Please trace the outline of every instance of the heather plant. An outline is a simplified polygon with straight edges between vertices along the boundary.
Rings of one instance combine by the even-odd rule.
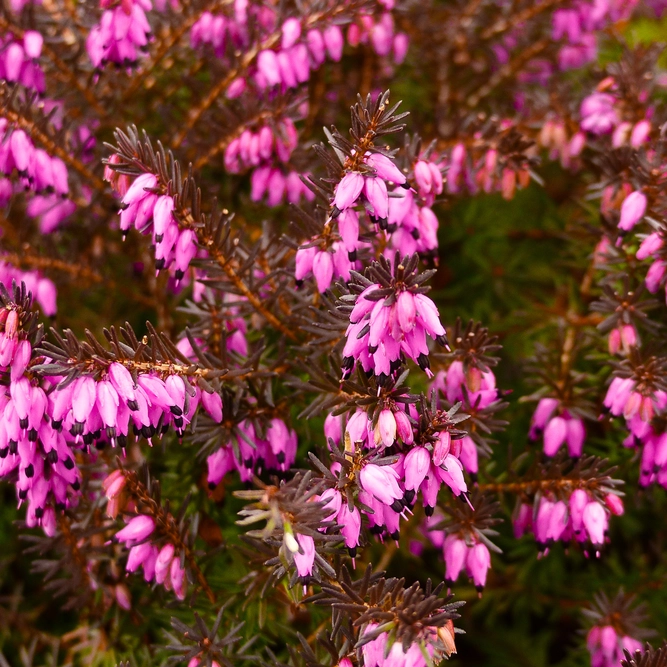
[[[92,2],[8,0],[0,15],[0,667],[185,665],[191,667],[256,664],[292,667],[431,667],[449,658],[470,665],[665,666],[666,640],[667,325],[666,64],[660,43],[667,5],[659,0],[344,0],[131,0]]]

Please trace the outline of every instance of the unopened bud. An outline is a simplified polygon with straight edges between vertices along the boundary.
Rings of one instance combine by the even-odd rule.
[[[437,633],[444,646],[444,650],[446,657],[457,653],[455,643],[455,638],[453,622],[451,619],[448,619],[445,625],[438,628]]]
[[[285,545],[290,552],[294,554],[299,552],[299,545],[292,532],[290,524],[285,524],[284,541]]]
[[[5,324],[5,333],[8,338],[14,338],[17,332],[19,324],[19,316],[17,310],[9,310],[7,316]]]

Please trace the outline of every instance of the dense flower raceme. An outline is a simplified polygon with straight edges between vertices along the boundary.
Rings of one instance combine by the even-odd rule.
[[[597,42],[599,33],[612,24],[628,18],[637,4],[636,0],[625,1],[616,0],[611,2],[600,3],[581,1],[575,3],[569,8],[556,10],[552,17],[552,36],[554,40],[561,40],[565,42],[558,55],[558,64],[561,69],[566,70],[580,67],[594,60],[597,55]]]
[[[440,489],[444,485],[457,497],[467,500],[468,489],[460,460],[462,431],[455,429],[456,422],[466,417],[455,415],[456,410],[433,412],[411,404],[406,412],[394,405],[392,409],[386,407],[380,411],[375,426],[365,411],[359,409],[349,417],[345,426],[342,417],[329,416],[325,422],[325,434],[336,447],[344,439],[346,454],[341,458],[333,448],[334,460],[330,470],[339,480],[337,488],[330,488],[318,497],[331,513],[326,519],[339,525],[347,547],[353,555],[360,542],[361,527],[367,523],[370,533],[382,540],[389,538],[398,541],[400,536],[400,520],[415,506],[419,493],[427,516],[433,515]],[[357,498],[356,504],[349,501],[351,497]]]
[[[503,140],[490,142],[485,142],[480,133],[476,138],[478,146],[469,146],[463,143],[458,143],[439,157],[431,155],[429,162],[433,173],[432,165],[437,165],[439,170],[446,169],[446,188],[449,195],[499,192],[505,199],[512,200],[518,188],[527,188],[531,178],[529,161],[535,159],[535,149],[531,148],[532,142],[520,143],[515,146],[521,154],[520,158],[515,153],[510,160],[504,154]],[[497,131],[504,134],[512,128],[512,123],[509,119],[498,122]],[[439,192],[439,179],[434,179],[437,189],[431,190],[431,197]],[[428,205],[424,210],[430,210],[427,196],[424,202]]]
[[[664,360],[653,358],[642,364],[637,363],[635,353],[622,366],[621,374],[612,379],[603,404],[613,416],[623,416],[629,434],[623,443],[628,447],[642,447],[640,474],[640,482],[644,487],[656,482],[667,488],[667,434],[660,425],[661,420],[654,421],[655,416],[662,415],[667,407],[667,391],[659,381],[656,385],[656,375],[664,364]],[[628,373],[631,361],[635,363],[633,374]]]
[[[115,539],[124,545],[129,552],[125,567],[128,572],[134,572],[141,568],[146,582],[153,582],[163,585],[168,590],[173,590],[178,599],[184,600],[187,587],[187,580],[181,557],[177,546],[167,540],[161,539],[160,546],[153,541],[156,536],[156,522],[151,516],[144,514],[137,514],[128,519],[126,526],[115,534]],[[107,512],[112,518],[116,518],[120,498],[126,484],[126,476],[121,470],[115,470],[103,481],[103,487],[108,500]]]
[[[280,34],[278,48],[265,48],[259,51],[255,65],[247,78],[238,78],[228,87],[227,96],[231,98],[239,97],[250,84],[262,90],[278,87],[284,91],[308,82],[312,71],[316,70],[323,64],[327,57],[334,61],[341,61],[345,38],[340,25],[326,19],[326,12],[321,21],[314,24],[309,17],[291,17],[280,20],[277,9],[266,3],[236,3],[233,12],[228,15],[204,12],[191,29],[190,37],[193,48],[210,46],[218,58],[225,58],[229,51],[239,49],[247,50],[250,45],[250,22],[258,29],[260,42],[277,30]],[[361,12],[356,23],[351,23],[348,29],[348,43],[355,48],[361,43],[369,43],[379,56],[393,56],[394,62],[401,63],[407,51],[409,41],[404,33],[396,33],[393,18],[390,11],[383,11],[379,18]],[[345,9],[345,3],[336,9]]]
[[[296,128],[292,119],[288,117],[280,120],[273,126],[265,124],[253,131],[246,128],[239,136],[231,141],[225,151],[224,161],[226,169],[233,174],[249,167],[257,167],[275,157],[281,162],[287,162],[298,143],[298,136]]]
[[[169,375],[164,379],[151,373],[139,373],[135,381],[122,363],[111,363],[105,374],[97,382],[90,374],[81,376],[63,388],[57,386],[57,377],[41,385],[25,375],[16,378],[2,398],[4,418],[0,440],[0,452],[4,453],[2,475],[18,472],[17,489],[20,501],[29,499],[28,521],[42,518],[52,494],[56,507],[69,505],[71,490],[78,491],[80,475],[74,459],[75,451],[92,446],[102,447],[106,444],[124,447],[130,432],[130,424],[136,437],[144,436],[148,441],[172,427],[180,434],[192,418],[200,402],[211,418],[218,421],[222,419],[220,396],[200,391],[196,386],[188,391],[180,375]],[[30,350],[24,353],[27,341],[21,341],[16,346],[12,369],[19,368],[29,361]],[[51,472],[45,473],[47,466]]]
[[[176,280],[180,281],[184,276],[192,259],[196,256],[198,250],[196,234],[192,229],[179,227],[179,223],[174,214],[174,198],[168,194],[160,194],[160,185],[157,177],[151,173],[144,173],[138,176],[130,183],[127,176],[115,172],[108,166],[104,174],[121,197],[122,207],[120,214],[120,228],[124,236],[133,227],[145,235],[150,234],[155,248],[155,264],[157,271],[168,269],[173,272]],[[113,155],[109,164],[116,163],[117,158]]]
[[[389,240],[384,253],[390,259],[395,252],[428,255],[437,250],[438,221],[430,206],[443,189],[443,176],[436,163],[422,159],[415,162],[410,175],[410,182],[414,182],[414,188],[410,186],[406,175],[391,158],[381,153],[368,151],[360,161],[358,170],[346,171],[335,188],[331,204],[331,218],[326,224],[324,232],[299,248],[296,258],[295,277],[298,283],[311,274],[315,277],[319,291],[324,292],[336,278],[349,280],[350,270],[360,268],[356,261],[358,253],[369,247],[369,239],[379,234]]]
[[[215,488],[227,473],[237,470],[242,481],[249,482],[263,470],[284,472],[290,469],[296,459],[297,443],[296,433],[286,425],[284,421],[278,418],[273,418],[266,429],[264,437],[260,437],[259,428],[249,420],[244,420],[235,427],[233,435],[233,442],[217,450],[207,457],[208,481],[210,487]]]
[[[151,28],[144,12],[151,10],[152,5],[150,0],[122,0],[118,5],[108,0],[101,0],[101,6],[103,10],[100,22],[91,29],[86,40],[86,48],[91,61],[95,68],[101,68],[108,62],[127,67],[131,67],[136,64],[142,51],[146,50],[151,34]]]
[[[148,439],[166,432],[171,426],[181,435],[200,404],[214,421],[222,421],[222,406],[219,394],[202,392],[197,386],[187,385],[180,375],[171,374],[164,377],[151,373],[138,373],[135,378],[119,361],[109,364],[97,377],[82,375],[61,387],[59,376],[50,376],[41,383],[29,369],[33,355],[32,346],[21,326],[28,310],[9,301],[0,311],[0,319],[3,329],[0,333],[0,372],[9,373],[11,383],[0,393],[0,407],[3,417],[0,421],[0,475],[15,480],[19,502],[28,501],[27,521],[30,526],[40,523],[49,535],[55,530],[55,511],[76,502],[81,476],[75,461],[77,451],[108,444],[124,447],[132,427],[135,436]]]
[[[627,147],[638,149],[646,146],[650,140],[653,127],[651,120],[655,110],[646,104],[646,99],[633,100],[633,106],[623,102],[617,91],[618,85],[613,77],[607,77],[600,83],[595,91],[583,99],[580,105],[578,117],[567,119],[559,118],[551,112],[542,125],[536,141],[548,150],[551,159],[559,159],[564,168],[578,169],[582,166],[579,157],[585,148],[603,144],[610,145],[614,148]],[[620,210],[619,229],[627,231],[642,217],[641,203],[643,196],[638,191]],[[604,213],[611,209],[610,200],[616,190],[609,185],[603,192],[602,208]],[[626,197],[632,193],[632,187],[627,183],[623,183],[622,188]]]
[[[349,317],[350,323],[346,332],[346,342],[343,352],[343,363],[344,375],[349,374],[358,362],[366,373],[373,373],[381,384],[400,368],[404,358],[411,358],[431,377],[427,335],[443,346],[447,345],[446,331],[440,322],[437,307],[424,293],[427,289],[420,286],[427,276],[418,274],[416,257],[406,257],[401,261],[397,252],[393,265],[393,276],[391,265],[385,260],[373,266],[370,273],[373,279],[365,279],[361,293],[357,294]]]
[[[30,193],[25,213],[30,217],[38,219],[41,232],[48,233],[56,229],[77,209],[72,199],[68,170],[63,160],[36,146],[27,131],[6,119],[0,117],[0,206],[7,207],[15,194],[26,191]],[[68,136],[70,147],[84,163],[90,160],[90,151],[95,141],[89,129],[82,125],[77,128],[71,129]],[[58,130],[62,129],[62,105],[57,102],[46,100],[42,103],[44,112],[50,111],[49,122],[52,128]],[[88,200],[90,193],[82,188],[78,194],[82,200]]]
[[[638,4],[637,0],[613,0],[609,2],[595,2],[587,0],[579,0],[563,8],[556,9],[551,16],[551,39],[561,43],[555,61],[539,58],[531,59],[526,65],[522,78],[527,81],[534,77],[545,84],[557,70],[569,70],[579,68],[595,60],[598,54],[599,35],[614,24],[627,19]],[[505,35],[503,39],[493,47],[498,62],[503,65],[508,62],[517,44],[517,29]]]
[[[56,508],[65,509],[72,501],[72,496],[80,487],[80,474],[74,463],[73,454],[63,438],[43,419],[47,406],[47,394],[39,387],[33,387],[25,374],[32,357],[32,345],[27,334],[30,319],[28,298],[14,300],[4,299],[4,307],[0,308],[0,373],[9,374],[10,384],[0,391],[0,476],[9,476],[15,480],[19,504],[28,499],[27,524],[33,526],[40,524],[48,535],[54,535],[56,528]],[[53,503],[47,501],[52,495]]]
[[[0,174],[11,176],[16,172],[23,187],[37,193],[52,192],[63,197],[69,194],[68,172],[64,163],[60,158],[51,156],[44,150],[36,148],[28,134],[22,129],[13,126],[5,118],[0,118]]]
[[[285,117],[271,125],[263,124],[254,131],[248,128],[244,129],[238,137],[232,139],[225,150],[224,159],[225,168],[231,173],[237,173],[244,169],[252,168],[250,197],[252,201],[260,201],[266,196],[268,206],[275,206],[283,203],[285,199],[290,203],[298,204],[303,196],[307,201],[314,199],[314,194],[302,181],[301,174],[288,168],[287,164],[293,151],[298,143],[298,135],[293,119]]]
[[[550,545],[558,541],[568,542],[574,540],[585,547],[586,552],[590,548],[593,554],[598,555],[605,543],[610,515],[621,515],[624,511],[623,503],[619,496],[611,492],[593,494],[583,488],[577,488],[570,493],[565,492],[558,497],[548,493],[536,498],[533,504],[522,502],[518,504],[514,514],[514,534],[517,539],[527,533],[532,532],[541,552],[546,554]]]
[[[38,31],[30,30],[25,32],[21,40],[13,39],[11,35],[6,35],[0,38],[0,78],[12,84],[20,84],[26,88],[41,94],[45,93],[45,85],[44,74],[38,63],[43,43],[43,37]]]
[[[468,414],[482,412],[498,401],[499,395],[494,374],[491,369],[483,371],[473,365],[466,372],[463,362],[455,359],[446,371],[442,370],[437,373],[431,386],[433,391],[440,392],[446,399],[448,404],[453,405],[460,402],[462,411]],[[478,446],[471,435],[466,435],[461,439],[459,457],[466,472],[475,475],[479,470],[478,455]]]

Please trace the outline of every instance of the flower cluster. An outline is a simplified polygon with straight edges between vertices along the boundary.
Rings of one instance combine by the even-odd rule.
[[[429,348],[426,339],[426,334],[443,346],[447,345],[446,331],[440,322],[437,308],[431,299],[426,296],[422,287],[423,277],[418,273],[416,258],[405,257],[402,261],[397,253],[392,267],[385,259],[371,267],[371,279],[366,279],[363,290],[357,295],[349,317],[350,323],[346,331],[346,342],[343,352],[344,376],[350,373],[358,362],[365,372],[374,374],[381,385],[402,366],[404,357],[412,359],[430,376]]]
[[[642,651],[642,643],[638,640],[627,635],[622,636],[618,634],[616,629],[611,625],[593,626],[587,635],[586,642],[588,649],[591,654],[591,663],[592,667],[613,667],[621,663],[624,657],[624,650],[633,654],[637,651]]]
[[[651,657],[652,652],[649,648],[649,656],[642,656],[645,647],[641,640],[653,634],[639,626],[644,619],[644,605],[635,605],[635,597],[624,593],[622,588],[612,600],[601,594],[595,595],[593,607],[582,611],[592,625],[588,631],[586,643],[591,656],[591,667],[610,667],[618,665],[654,664],[641,658]],[[632,661],[626,663],[627,654],[633,657]],[[660,662],[660,650],[656,656]]]
[[[184,600],[187,588],[187,579],[182,559],[176,546],[168,541],[160,546],[153,541],[156,537],[156,521],[152,516],[144,514],[136,514],[127,520],[126,526],[115,534],[115,539],[124,545],[129,552],[125,568],[130,573],[142,568],[145,581],[163,585],[168,590],[172,590],[178,599]],[[120,470],[114,470],[103,482],[103,488],[108,499],[107,513],[114,518],[118,515],[120,499],[127,482],[126,474]]]
[[[463,362],[457,359],[451,363],[448,369],[439,371],[435,376],[432,385],[432,391],[441,392],[446,398],[448,405],[462,404],[462,410],[474,419],[478,412],[482,419],[487,409],[492,409],[498,406],[499,394],[494,373],[491,369],[481,370],[478,366],[472,365],[466,369]],[[460,452],[459,457],[466,471],[474,476],[478,472],[478,446],[472,436],[466,435],[460,440]],[[479,448],[484,452],[483,442],[480,442]],[[482,431],[489,430],[488,426],[482,426]],[[473,435],[477,436],[477,428]]]
[[[467,417],[456,414],[456,407],[448,412],[427,409],[424,404],[411,405],[404,411],[398,408],[394,399],[386,399],[384,408],[377,411],[375,421],[363,410],[357,410],[348,420],[344,430],[345,454],[332,450],[334,461],[330,469],[337,480],[336,488],[329,488],[319,496],[319,500],[326,501],[325,510],[332,513],[325,520],[337,523],[346,545],[353,555],[360,542],[362,517],[366,517],[370,533],[382,540],[386,537],[398,541],[400,536],[400,520],[413,509],[420,492],[427,517],[433,514],[440,489],[444,484],[456,496],[467,500],[468,489],[460,460],[462,431],[456,430],[456,424]],[[343,422],[341,418],[329,416],[325,424],[325,432],[335,446],[343,437]]]
[[[353,48],[361,44],[370,44],[375,52],[382,57],[392,56],[393,62],[397,65],[401,64],[405,58],[409,47],[409,39],[407,34],[403,32],[397,32],[394,19],[390,11],[383,11],[377,16],[361,12],[356,21],[349,25],[347,33],[347,41]],[[383,2],[387,10],[393,9],[393,2]]]
[[[13,84],[18,83],[41,94],[45,93],[45,84],[44,73],[37,62],[41,54],[43,43],[43,37],[38,31],[29,30],[24,33],[22,41],[12,39],[10,35],[0,39],[0,78]]]
[[[260,437],[259,429],[249,420],[242,421],[235,428],[234,443],[218,449],[207,457],[208,483],[211,488],[215,488],[227,473],[236,470],[242,481],[249,482],[263,470],[284,472],[290,469],[295,461],[297,449],[297,439],[295,431],[288,428],[283,420],[274,417],[270,422],[265,432],[264,437]]]
[[[340,25],[333,22],[326,26],[326,18],[318,25],[314,25],[305,17],[292,16],[283,20],[282,25],[278,24],[279,18],[273,7],[265,4],[261,7],[238,2],[230,16],[205,11],[192,27],[190,35],[192,48],[211,47],[218,58],[225,58],[231,49],[247,49],[249,44],[249,21],[253,22],[260,30],[260,36],[267,36],[276,30],[279,34],[279,48],[264,48],[259,51],[255,67],[247,79],[237,78],[227,90],[227,97],[234,98],[240,96],[251,81],[259,90],[278,88],[283,91],[297,87],[310,79],[311,71],[317,70],[327,58],[337,62],[341,60],[345,40]],[[407,36],[403,33],[395,34],[394,22],[390,12],[385,10],[377,21],[369,14],[361,14],[358,23],[351,23],[348,32],[348,43],[352,46],[369,43],[379,56],[388,56],[393,52],[395,62],[400,62],[404,59],[408,46]]]
[[[365,642],[362,647],[363,667],[425,667],[429,664],[436,664],[444,658],[456,653],[453,622],[449,621],[446,625],[439,627],[425,627],[421,637],[406,649],[402,642],[392,641],[388,632],[381,631],[381,627],[374,623],[369,623],[364,626],[361,641]]]
[[[62,197],[68,196],[69,191],[67,167],[61,159],[50,155],[42,149],[36,148],[29,136],[20,128],[12,127],[6,119],[0,117],[0,174],[11,176],[15,169],[18,174],[20,181],[24,188],[37,192],[54,192]]]
[[[555,10],[552,19],[553,32],[552,36],[554,40],[562,40],[566,43],[561,47],[558,57],[559,67],[564,70],[579,68],[595,59],[597,55],[597,34],[611,24],[615,23],[628,18],[637,2],[633,0],[629,2],[611,2],[602,4],[590,3],[585,1],[574,3],[572,8]]]
[[[42,233],[48,233],[54,230],[75,211],[76,206],[70,198],[69,173],[64,161],[60,157],[51,155],[43,149],[36,146],[27,132],[4,118],[0,117],[0,205],[6,206],[11,202],[14,194],[28,190],[31,194],[26,209],[28,217],[39,218],[39,228]],[[51,109],[57,109],[57,104],[52,104]]]
[[[49,401],[43,388],[34,383],[28,371],[33,351],[30,332],[32,318],[29,310],[31,298],[23,287],[14,289],[13,299],[5,290],[3,296],[4,305],[0,310],[0,373],[8,374],[11,382],[0,391],[0,477],[10,477],[15,481],[19,505],[28,500],[27,522],[29,526],[41,525],[47,534],[54,535],[56,528],[56,509],[63,509],[75,501],[76,492],[80,489],[81,474],[75,464],[74,455],[64,436],[55,429],[49,419]]]
[[[369,151],[365,153],[357,170],[346,171],[335,187],[331,202],[331,217],[326,224],[324,234],[313,239],[299,248],[296,255],[295,277],[298,283],[312,273],[315,278],[320,292],[324,292],[335,278],[350,279],[350,270],[355,267],[357,253],[367,246],[363,238],[364,226],[359,214],[355,209],[359,204],[364,207],[373,230],[378,226],[381,230],[396,231],[398,222],[389,227],[390,203],[388,184],[407,185],[407,178],[390,158],[383,154]],[[335,223],[337,234],[331,234],[331,227]],[[401,197],[405,193],[401,187]]]
[[[446,537],[443,544],[443,557],[446,565],[445,580],[449,586],[453,586],[460,574],[464,570],[473,583],[478,592],[482,591],[486,583],[487,574],[491,564],[491,559],[489,549],[483,542],[475,541],[469,544],[454,533]]]
[[[122,198],[122,209],[120,213],[120,227],[124,236],[132,226],[144,235],[150,234],[155,248],[155,265],[157,271],[168,269],[173,272],[177,282],[183,278],[198,249],[196,233],[193,229],[179,227],[179,223],[174,213],[174,198],[168,194],[160,194],[159,179],[152,173],[141,174],[130,184],[121,176],[117,177],[110,167],[107,167],[106,178],[115,182],[116,188]]]
[[[239,136],[231,141],[226,148],[224,158],[225,168],[232,173],[237,173],[243,169],[250,167],[257,167],[264,162],[269,161],[274,155],[280,162],[287,162],[298,143],[298,135],[293,121],[289,118],[283,118],[272,127],[268,125],[263,125],[254,132],[246,128]]]
[[[264,124],[254,132],[247,128],[237,137],[231,140],[225,151],[224,158],[225,168],[232,173],[238,173],[243,169],[252,168],[250,199],[259,202],[266,194],[268,206],[278,206],[286,198],[289,203],[298,204],[301,198],[312,200],[314,196],[310,189],[302,182],[301,175],[295,171],[288,171],[286,167],[292,153],[298,143],[298,134],[292,118],[286,117],[279,120],[272,126]],[[279,164],[274,166],[276,159]]]
[[[513,517],[515,538],[518,538],[527,533],[532,532],[541,552],[547,555],[550,545],[558,541],[566,542],[574,540],[581,544],[590,544],[595,554],[599,554],[605,542],[610,514],[621,515],[624,511],[622,500],[616,493],[606,493],[602,498],[578,487],[567,497],[560,499],[553,495],[544,494],[532,504],[523,502],[518,504]]]
[[[57,311],[57,292],[56,287],[52,280],[44,276],[39,271],[22,271],[9,263],[2,261],[2,257],[0,254],[0,281],[9,292],[13,282],[17,284],[25,284],[26,290],[30,292],[40,307],[43,314],[48,317],[54,316]]]
[[[612,415],[624,417],[629,434],[624,443],[627,447],[642,446],[642,453],[640,475],[640,483],[645,487],[656,481],[663,486],[667,486],[667,440],[660,420],[654,420],[655,416],[662,414],[667,406],[667,389],[658,378],[664,363],[664,359],[652,357],[643,362],[634,349],[629,358],[623,361],[618,375],[612,379],[603,404]]]
[[[558,398],[541,398],[532,417],[529,436],[532,441],[543,435],[543,448],[545,455],[551,457],[555,456],[561,447],[565,444],[569,455],[575,459],[582,455],[586,433],[583,420],[566,409]]]
[[[475,149],[462,143],[457,143],[442,160],[447,169],[446,186],[449,193],[455,195],[465,191],[471,194],[475,194],[481,191],[487,193],[500,192],[505,199],[512,199],[518,186],[525,187],[529,184],[531,176],[529,171],[530,161],[535,158],[523,153],[532,143],[520,141],[514,146],[513,141],[519,138],[508,135],[504,140],[503,135],[507,133],[506,126],[501,122],[497,128],[499,135],[496,140],[482,142],[481,146]],[[505,153],[514,154],[509,160]],[[511,139],[505,146],[507,138]]]
[[[13,300],[5,291],[4,306],[0,311],[0,372],[8,374],[11,381],[0,394],[0,410],[3,415],[0,428],[0,476],[15,479],[19,503],[28,500],[27,522],[32,526],[39,524],[51,535],[55,529],[55,509],[63,509],[75,503],[80,488],[81,474],[76,462],[77,450],[94,446],[101,448],[108,443],[125,447],[131,423],[135,436],[148,438],[162,434],[172,426],[181,435],[200,404],[212,419],[218,422],[222,420],[222,407],[220,394],[203,392],[197,386],[187,385],[181,376],[171,373],[164,378],[152,373],[138,373],[135,378],[121,362],[110,363],[95,377],[86,373],[72,379],[53,374],[41,383],[32,370],[34,352],[29,333],[33,317],[29,311],[31,297],[25,293],[25,285],[15,289]]]
[[[124,0],[118,4],[105,0],[101,0],[101,6],[104,10],[100,22],[91,28],[86,41],[86,48],[91,61],[95,68],[100,69],[108,62],[129,68],[137,64],[140,52],[146,50],[151,33],[151,28],[145,13],[151,9],[152,5],[150,0]]]

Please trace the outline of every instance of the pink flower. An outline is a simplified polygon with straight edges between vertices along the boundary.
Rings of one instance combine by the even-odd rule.
[[[325,29],[323,36],[324,44],[331,59],[336,62],[341,61],[344,42],[343,36],[339,26],[335,25],[332,25]]]
[[[421,485],[429,471],[431,461],[431,457],[428,451],[423,447],[415,447],[406,454],[404,465],[405,469],[404,483],[406,490],[416,490]]]
[[[208,415],[217,423],[221,423],[223,419],[223,414],[222,399],[219,393],[215,392],[208,393],[202,389],[201,398],[201,402]]]
[[[386,505],[396,508],[395,511],[403,510],[401,501],[403,493],[398,485],[398,476],[391,466],[380,466],[373,464],[366,464],[359,473],[359,479],[361,487],[370,494]]]
[[[404,444],[408,445],[414,443],[414,434],[412,425],[408,416],[405,412],[399,410],[393,415],[396,422],[397,430],[397,434]]]
[[[354,205],[358,198],[364,186],[364,177],[358,172],[347,172],[337,185],[333,204],[341,211],[342,211]]]
[[[367,153],[364,158],[364,162],[374,169],[378,177],[383,180],[396,183],[398,185],[402,185],[407,181],[406,177],[403,173],[390,158],[380,153]]]
[[[621,207],[620,219],[618,224],[618,228],[625,231],[630,231],[643,217],[646,211],[647,203],[647,198],[641,191],[634,191],[626,197]]]
[[[663,247],[664,241],[662,237],[658,232],[654,232],[645,238],[642,242],[636,254],[637,259],[643,260],[659,252],[659,250]]]
[[[586,434],[583,419],[572,417],[567,420],[567,433],[566,437],[569,455],[576,458],[582,456],[583,446]]]
[[[384,409],[380,413],[375,431],[374,437],[376,445],[382,444],[383,447],[391,447],[394,443],[396,439],[397,424],[393,412],[388,409]]]
[[[480,542],[474,545],[468,552],[466,558],[466,569],[474,584],[478,592],[481,592],[485,585],[488,571],[491,563],[489,550],[486,545]]]
[[[280,84],[282,79],[279,65],[276,54],[273,50],[268,49],[260,52],[257,58],[257,64],[258,72],[262,75],[267,86],[272,86]]]
[[[604,536],[608,523],[608,517],[602,505],[596,501],[590,501],[584,508],[582,520],[590,541],[593,545],[602,545],[604,542]]]
[[[372,215],[378,219],[385,219],[388,215],[388,196],[386,184],[383,179],[376,177],[365,177],[363,190],[368,202],[372,208]]]
[[[359,544],[359,539],[361,527],[361,517],[358,509],[354,506],[350,509],[347,502],[343,502],[338,513],[337,523],[341,525],[341,534],[343,535],[345,544],[353,559],[356,552],[356,548]]]
[[[319,293],[323,293],[330,287],[334,273],[334,266],[332,254],[324,250],[314,253],[312,271],[315,278]]]
[[[285,21],[282,26],[282,36],[281,47],[283,50],[288,49],[294,45],[298,40],[301,34],[301,22],[296,18],[292,17]]]
[[[536,439],[540,431],[543,431],[553,412],[559,405],[558,399],[554,398],[542,398],[539,402],[531,420],[530,439]]]
[[[544,453],[548,456],[554,456],[567,437],[567,423],[564,418],[558,416],[551,419],[547,425],[544,432]]]
[[[446,569],[445,576],[445,580],[448,586],[452,586],[457,579],[465,564],[468,551],[467,543],[454,534],[449,534],[445,540],[443,550]]]
[[[293,554],[294,561],[299,576],[304,583],[312,574],[315,555],[315,547],[313,537],[296,533],[296,538],[301,550]]]
[[[139,515],[132,518],[126,526],[117,533],[115,537],[119,541],[123,541],[129,544],[133,542],[138,542],[143,540],[153,533],[155,526],[154,520],[150,516],[144,515]]]
[[[590,132],[594,134],[607,134],[618,124],[618,117],[614,107],[616,101],[614,97],[607,93],[600,93],[596,92],[584,99],[581,106],[581,114],[582,118],[581,125],[582,130]]]
[[[388,636],[386,632],[382,632],[374,639],[363,644],[362,649],[362,654],[364,662],[364,667],[383,667],[385,660],[386,647]],[[365,636],[370,635],[379,627],[375,624],[369,623],[364,627],[363,634],[362,633],[359,640],[363,640]]]
[[[155,581],[160,584],[164,583],[166,578],[170,571],[172,561],[174,557],[175,548],[173,544],[168,543],[159,551],[155,565]]]

